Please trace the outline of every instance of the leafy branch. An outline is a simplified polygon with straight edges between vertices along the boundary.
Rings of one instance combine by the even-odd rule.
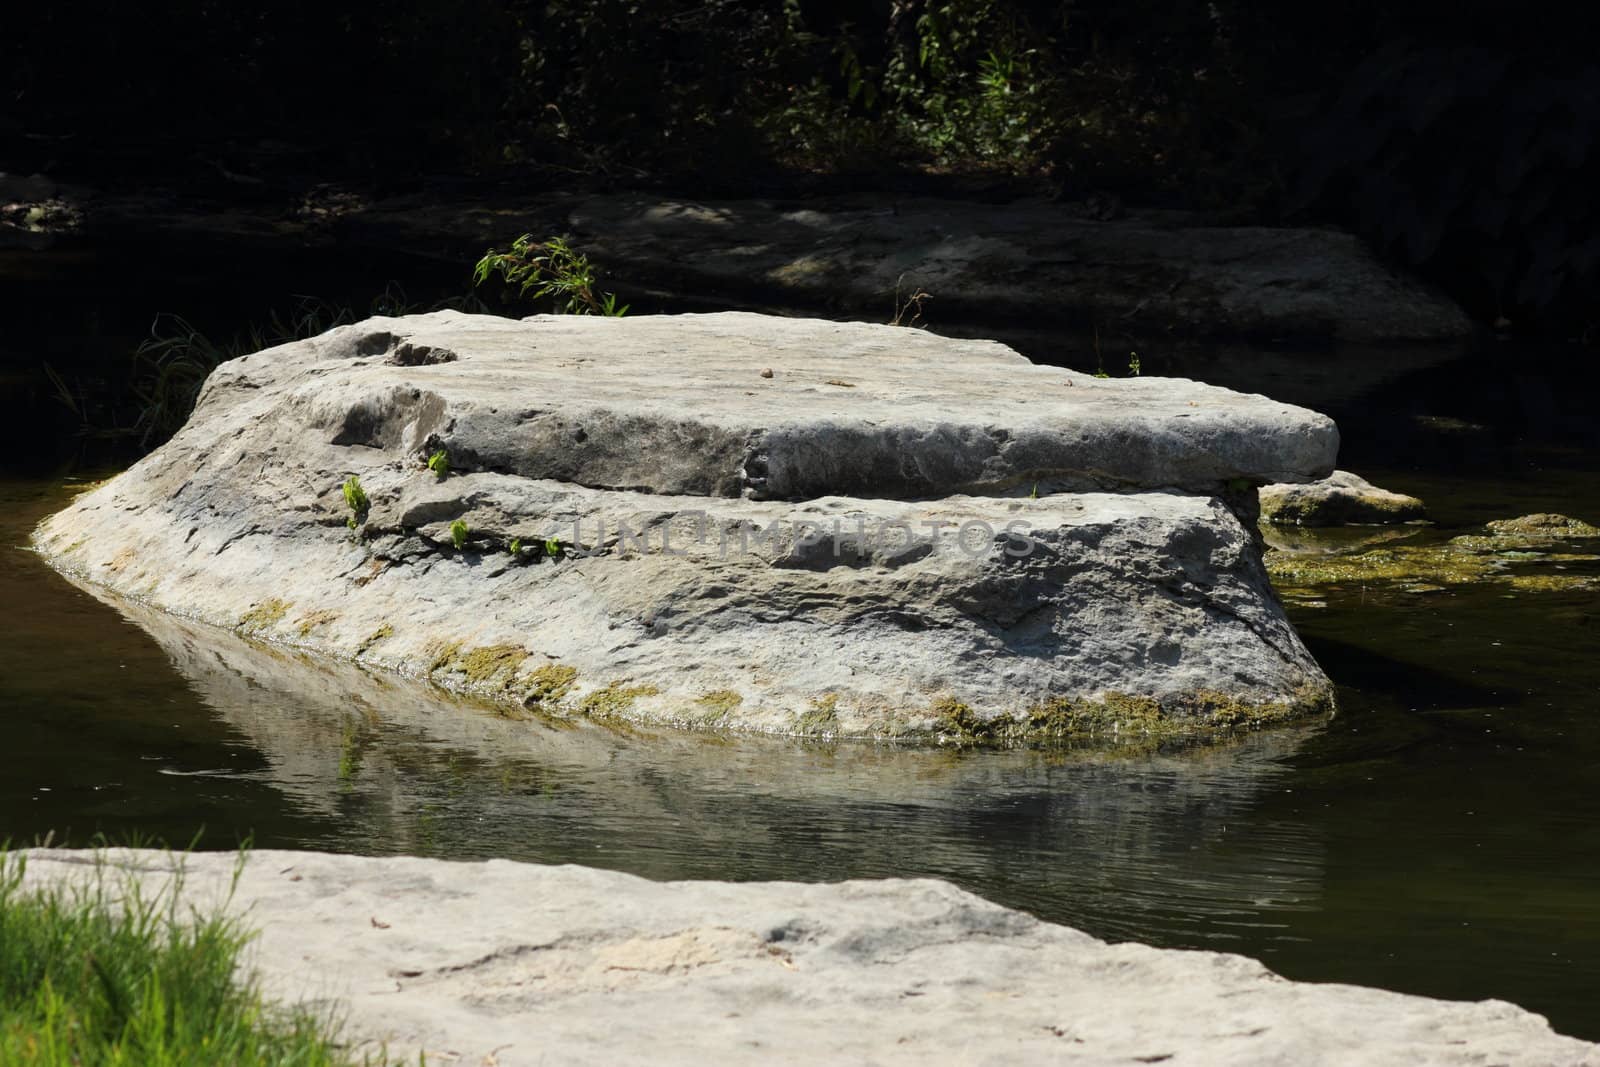
[[[586,256],[572,248],[566,239],[558,237],[541,242],[526,234],[514,241],[509,251],[489,250],[474,268],[474,284],[480,286],[497,273],[509,287],[516,288],[519,296],[535,299],[553,298],[558,312],[621,317],[627,313],[629,305],[618,305],[615,293],[596,293],[596,270]]]

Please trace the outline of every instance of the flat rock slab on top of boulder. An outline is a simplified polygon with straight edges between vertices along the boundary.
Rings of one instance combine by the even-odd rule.
[[[386,446],[404,429],[409,449],[444,448],[456,469],[492,470],[586,485],[663,493],[789,499],[826,495],[911,496],[1000,491],[1043,483],[1050,489],[1169,488],[1211,493],[1238,479],[1258,483],[1317,479],[1331,471],[1339,440],[1332,421],[1311,411],[1180,379],[1101,379],[1032,363],[999,343],[946,339],[920,330],[734,313],[623,318],[540,316],[522,321],[440,312],[401,319],[376,318],[230,362],[213,374],[201,403],[273,383],[295,388],[297,403],[313,409],[309,422],[330,427],[336,443]]]

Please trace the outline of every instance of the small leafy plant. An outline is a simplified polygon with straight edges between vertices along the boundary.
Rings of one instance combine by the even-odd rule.
[[[499,275],[507,286],[515,288],[520,296],[535,299],[552,298],[558,313],[621,317],[627,313],[630,305],[619,305],[614,293],[596,293],[596,270],[588,258],[571,247],[565,238],[557,237],[540,242],[525,234],[514,241],[509,251],[489,250],[475,266],[473,277],[475,285],[481,286],[493,275]]]
[[[435,474],[437,480],[443,480],[450,474],[451,466],[448,454],[445,450],[441,449],[432,453],[426,463],[427,468]]]
[[[510,554],[514,557],[520,558],[523,546],[523,544],[520,538],[514,538],[508,546]]]
[[[452,522],[449,529],[452,544],[458,552],[464,547],[470,531],[464,520],[458,519]]]
[[[1135,377],[1140,376],[1141,370],[1141,364],[1137,352],[1130,352],[1128,367],[1129,375]]]
[[[561,543],[558,538],[553,537],[546,540],[543,545],[544,553],[547,557],[554,558],[559,558],[562,552],[562,548]]]
[[[351,474],[342,485],[343,496],[352,514],[347,519],[347,526],[353,530],[365,522],[370,511],[370,500],[361,485],[357,476]]]

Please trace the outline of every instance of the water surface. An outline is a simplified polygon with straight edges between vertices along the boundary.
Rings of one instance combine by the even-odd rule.
[[[1509,999],[1548,1015],[1561,1031],[1600,1039],[1600,720],[1599,599],[1593,591],[1515,595],[1497,583],[1416,595],[1360,586],[1328,590],[1321,607],[1291,607],[1296,624],[1341,689],[1342,713],[1330,723],[1250,735],[1219,747],[1130,759],[1082,751],[953,751],[674,734],[631,734],[512,721],[412,683],[247,642],[77,589],[19,547],[35,520],[63,502],[73,486],[47,480],[0,482],[0,707],[7,739],[0,751],[0,837],[141,837],[227,849],[249,834],[261,846],[593,864],[656,878],[821,879],[922,875],[946,878],[991,899],[1113,939],[1246,952],[1292,978],[1357,982],[1436,996]],[[1436,480],[1395,472],[1386,483],[1425,494],[1446,527],[1550,508],[1600,520],[1600,474],[1570,467]]]

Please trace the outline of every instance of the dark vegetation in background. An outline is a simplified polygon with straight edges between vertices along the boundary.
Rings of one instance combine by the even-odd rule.
[[[1600,177],[1600,72],[1592,55],[1600,14],[1595,5],[1427,0],[1316,5],[1182,0],[548,0],[406,0],[348,11],[303,0],[262,7],[193,0],[143,6],[100,2],[26,5],[10,13],[0,48],[0,169],[104,186],[160,187],[236,200],[280,195],[285,186],[330,178],[388,191],[450,174],[545,186],[651,185],[714,196],[871,187],[1116,198],[1124,202],[1225,209],[1240,219],[1342,222],[1365,232],[1387,254],[1439,280],[1480,315],[1570,336],[1592,329],[1600,260],[1593,192]]]

